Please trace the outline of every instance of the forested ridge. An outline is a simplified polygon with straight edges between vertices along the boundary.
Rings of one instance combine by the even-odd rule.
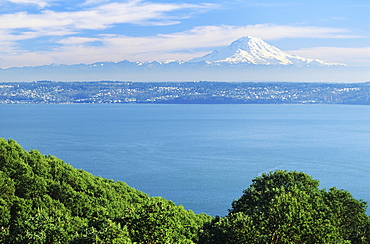
[[[152,197],[129,186],[124,182],[105,179],[75,168],[52,155],[43,155],[37,150],[26,151],[16,141],[0,139],[0,243],[231,243],[370,243],[370,221],[366,213],[367,203],[354,199],[349,192],[333,188],[328,190],[319,188],[319,182],[305,173],[292,171],[275,171],[255,178],[239,199],[233,201],[228,215],[212,217],[205,214],[197,214],[161,197]]]

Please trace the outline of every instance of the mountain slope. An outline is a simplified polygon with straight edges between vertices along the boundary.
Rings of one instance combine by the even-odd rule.
[[[277,48],[263,41],[262,39],[254,37],[247,36],[238,39],[225,48],[220,50],[216,50],[202,57],[192,59],[188,62],[206,62],[210,64],[214,63],[239,64],[270,65],[284,65],[305,66],[316,65],[314,66],[342,65],[338,64],[327,63],[323,61],[304,58],[288,54]]]

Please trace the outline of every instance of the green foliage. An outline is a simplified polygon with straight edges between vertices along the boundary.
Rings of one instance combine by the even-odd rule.
[[[338,228],[340,235],[345,237],[353,243],[370,243],[370,221],[369,216],[367,216],[365,212],[368,204],[361,200],[359,201],[353,198],[351,194],[347,191],[339,190],[335,188],[331,188],[328,192],[325,193],[323,201],[328,207],[328,211],[327,213],[334,222]]]
[[[36,211],[30,208],[23,211],[21,210],[17,212],[17,216],[15,217],[11,227],[11,235],[9,239],[11,243],[67,243],[73,237],[76,230],[76,223],[79,223],[78,219],[72,217],[66,213],[66,209],[62,208],[55,208],[57,207],[49,209],[41,208],[36,209]],[[19,203],[23,205],[32,203],[31,201],[27,200]]]
[[[365,202],[354,199],[349,192],[332,188],[328,190],[319,189],[319,182],[306,174],[299,172],[275,171],[256,178],[239,199],[235,200],[227,216],[212,218],[204,214],[196,214],[160,197],[151,197],[130,187],[126,183],[96,177],[82,170],[78,170],[58,159],[52,156],[45,156],[36,150],[28,152],[23,149],[13,140],[0,139],[0,243],[121,243],[125,244],[136,243],[201,243],[212,244],[272,243],[370,243],[370,221],[365,212],[367,206]]]
[[[174,240],[178,240],[183,243],[192,243],[197,237],[197,232],[204,222],[210,220],[209,216],[196,214],[161,198],[151,198],[146,194],[130,187],[125,183],[96,177],[82,170],[78,170],[58,159],[52,156],[45,156],[36,150],[28,152],[23,149],[13,140],[5,140],[0,138],[0,243],[130,243],[132,239],[139,243],[165,243]],[[155,211],[150,212],[153,205],[157,206]]]
[[[14,186],[14,182],[9,178],[7,178],[5,174],[1,171],[0,172],[0,243],[4,243],[5,242],[5,238],[9,235],[9,223],[11,218],[10,209],[13,203],[15,189]]]
[[[252,185],[245,190],[241,198],[234,201],[229,214],[223,218],[217,218],[203,228],[201,238],[201,243],[369,243],[369,217],[365,214],[366,206],[364,202],[356,200],[347,192],[333,188],[328,191],[318,189],[319,182],[304,173],[298,172],[276,171],[269,174],[265,174],[253,180]]]
[[[132,244],[126,225],[122,228],[120,224],[113,221],[108,218],[102,219],[94,219],[89,221],[88,225],[84,226],[78,231],[78,236],[71,243],[81,243],[88,244],[92,243],[107,244]]]
[[[205,215],[196,215],[191,211],[187,211],[181,206],[177,206],[173,203],[159,197],[154,197],[150,199],[143,205],[139,208],[126,210],[128,211],[122,221],[127,224],[132,241],[142,243],[192,243],[197,240],[197,235],[199,227],[203,222],[210,220],[210,217]]]
[[[260,233],[255,227],[251,218],[242,212],[236,213],[230,213],[227,217],[221,218],[217,215],[210,223],[206,223],[202,229],[199,234],[199,243],[210,244],[223,244],[246,243],[262,243],[259,241]]]

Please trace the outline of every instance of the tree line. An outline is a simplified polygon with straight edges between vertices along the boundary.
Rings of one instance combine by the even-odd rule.
[[[240,198],[232,202],[228,215],[211,217],[205,214],[197,214],[161,197],[152,197],[129,186],[124,182],[105,179],[76,168],[51,155],[43,155],[37,150],[26,151],[17,142],[0,138],[0,243],[217,243],[370,243],[370,225],[369,217],[366,213],[367,204],[363,201],[354,199],[349,192],[333,188],[328,190],[319,188],[319,182],[305,173],[292,171],[274,171],[255,178],[250,186],[246,188]]]

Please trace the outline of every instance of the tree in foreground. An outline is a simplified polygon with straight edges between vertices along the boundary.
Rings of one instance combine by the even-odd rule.
[[[192,243],[197,242],[199,228],[212,219],[209,215],[197,214],[162,198],[150,197],[146,194],[130,187],[124,182],[109,180],[94,176],[85,171],[76,169],[53,156],[44,156],[38,150],[25,151],[16,141],[0,139],[0,243],[30,243],[34,244],[55,243],[71,243],[115,243],[119,244],[138,243]]]
[[[221,243],[225,244],[250,243],[369,243],[369,218],[365,212],[367,207],[365,202],[354,199],[349,192],[332,188],[328,191],[324,189],[318,189],[319,182],[306,174],[299,172],[276,171],[256,178],[250,186],[246,189],[241,197],[233,202],[228,215],[222,218],[217,217],[210,223],[205,225],[200,235],[200,243]]]
[[[304,173],[281,171],[277,171],[257,177],[240,198],[232,203],[232,208],[227,216],[212,218],[204,214],[200,215],[159,197],[150,197],[146,194],[132,188],[123,182],[104,179],[75,168],[52,156],[45,156],[36,150],[26,151],[13,140],[6,141],[0,138],[0,243],[166,243],[220,243],[225,244],[252,243],[370,243],[369,232],[369,219],[365,212],[367,203],[353,198],[349,192],[333,188],[329,190],[319,189],[319,182]]]

